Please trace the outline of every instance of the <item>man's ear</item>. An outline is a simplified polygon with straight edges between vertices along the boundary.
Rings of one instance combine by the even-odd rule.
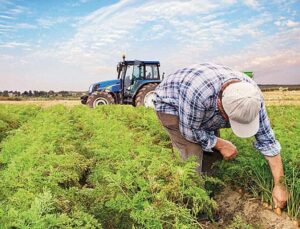
[[[222,108],[221,104],[221,100],[218,96],[217,101],[217,105],[219,110],[223,109]]]

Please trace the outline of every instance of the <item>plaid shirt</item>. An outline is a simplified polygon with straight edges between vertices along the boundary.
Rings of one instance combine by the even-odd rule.
[[[179,117],[179,128],[182,135],[188,140],[200,144],[204,150],[210,150],[215,146],[217,139],[213,131],[223,128],[230,128],[230,123],[223,118],[218,109],[217,104],[218,95],[223,84],[229,80],[236,79],[256,85],[256,83],[242,72],[235,71],[223,66],[209,63],[205,63],[181,69],[165,78],[156,89],[156,95],[154,99],[155,111],[175,115]],[[264,155],[269,156],[274,156],[280,153],[281,148],[279,143],[275,138],[274,134],[271,128],[264,103],[262,101],[261,109],[259,113],[260,119],[260,125],[259,130],[255,136],[256,140],[253,145]]]

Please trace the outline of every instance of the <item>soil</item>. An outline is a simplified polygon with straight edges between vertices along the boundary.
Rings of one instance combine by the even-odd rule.
[[[269,209],[256,199],[247,194],[245,194],[239,190],[239,192],[227,187],[219,194],[215,198],[215,199],[219,206],[219,213],[221,216],[221,220],[216,223],[207,223],[204,228],[214,229],[215,228],[225,228],[230,225],[236,215],[240,215],[243,220],[248,224],[255,228],[268,229],[295,229],[300,227],[293,226],[293,221],[288,217],[286,212],[282,212],[280,216],[275,213],[274,211]]]

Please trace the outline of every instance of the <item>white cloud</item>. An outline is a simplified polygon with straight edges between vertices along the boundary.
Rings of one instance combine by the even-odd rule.
[[[0,15],[0,18],[3,19],[10,19],[8,20],[12,19],[15,19],[15,17],[4,15]]]
[[[295,27],[299,25],[299,22],[294,21],[290,20],[289,19],[286,23],[287,26],[290,27]]]
[[[244,0],[245,4],[250,7],[254,9],[257,9],[259,6],[259,4],[257,0]]]
[[[38,25],[44,28],[48,28],[58,24],[60,24],[65,22],[70,18],[66,17],[62,17],[52,18],[49,17],[45,18],[41,18],[37,19],[37,21]]]
[[[0,44],[0,48],[14,48],[18,47],[29,48],[30,46],[30,44],[23,42],[6,42],[8,43],[4,43]]]
[[[293,30],[280,32],[280,33],[271,35],[248,47],[237,52],[227,56],[216,58],[216,62],[228,65],[240,70],[253,70],[255,73],[257,83],[283,83],[285,82],[300,83],[299,70],[300,72],[300,29],[295,29]],[[294,70],[298,68],[298,72]]]
[[[16,23],[15,29],[36,29],[37,27],[38,26],[26,23],[18,23],[17,25]]]
[[[283,24],[282,23],[281,21],[275,21],[274,24],[279,27]]]

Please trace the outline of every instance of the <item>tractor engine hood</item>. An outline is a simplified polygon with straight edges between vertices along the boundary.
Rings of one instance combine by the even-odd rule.
[[[117,80],[111,80],[103,81],[96,83],[90,86],[89,93],[91,93],[95,91],[99,91],[106,90],[113,92],[117,92],[121,90],[120,80],[116,79]]]

